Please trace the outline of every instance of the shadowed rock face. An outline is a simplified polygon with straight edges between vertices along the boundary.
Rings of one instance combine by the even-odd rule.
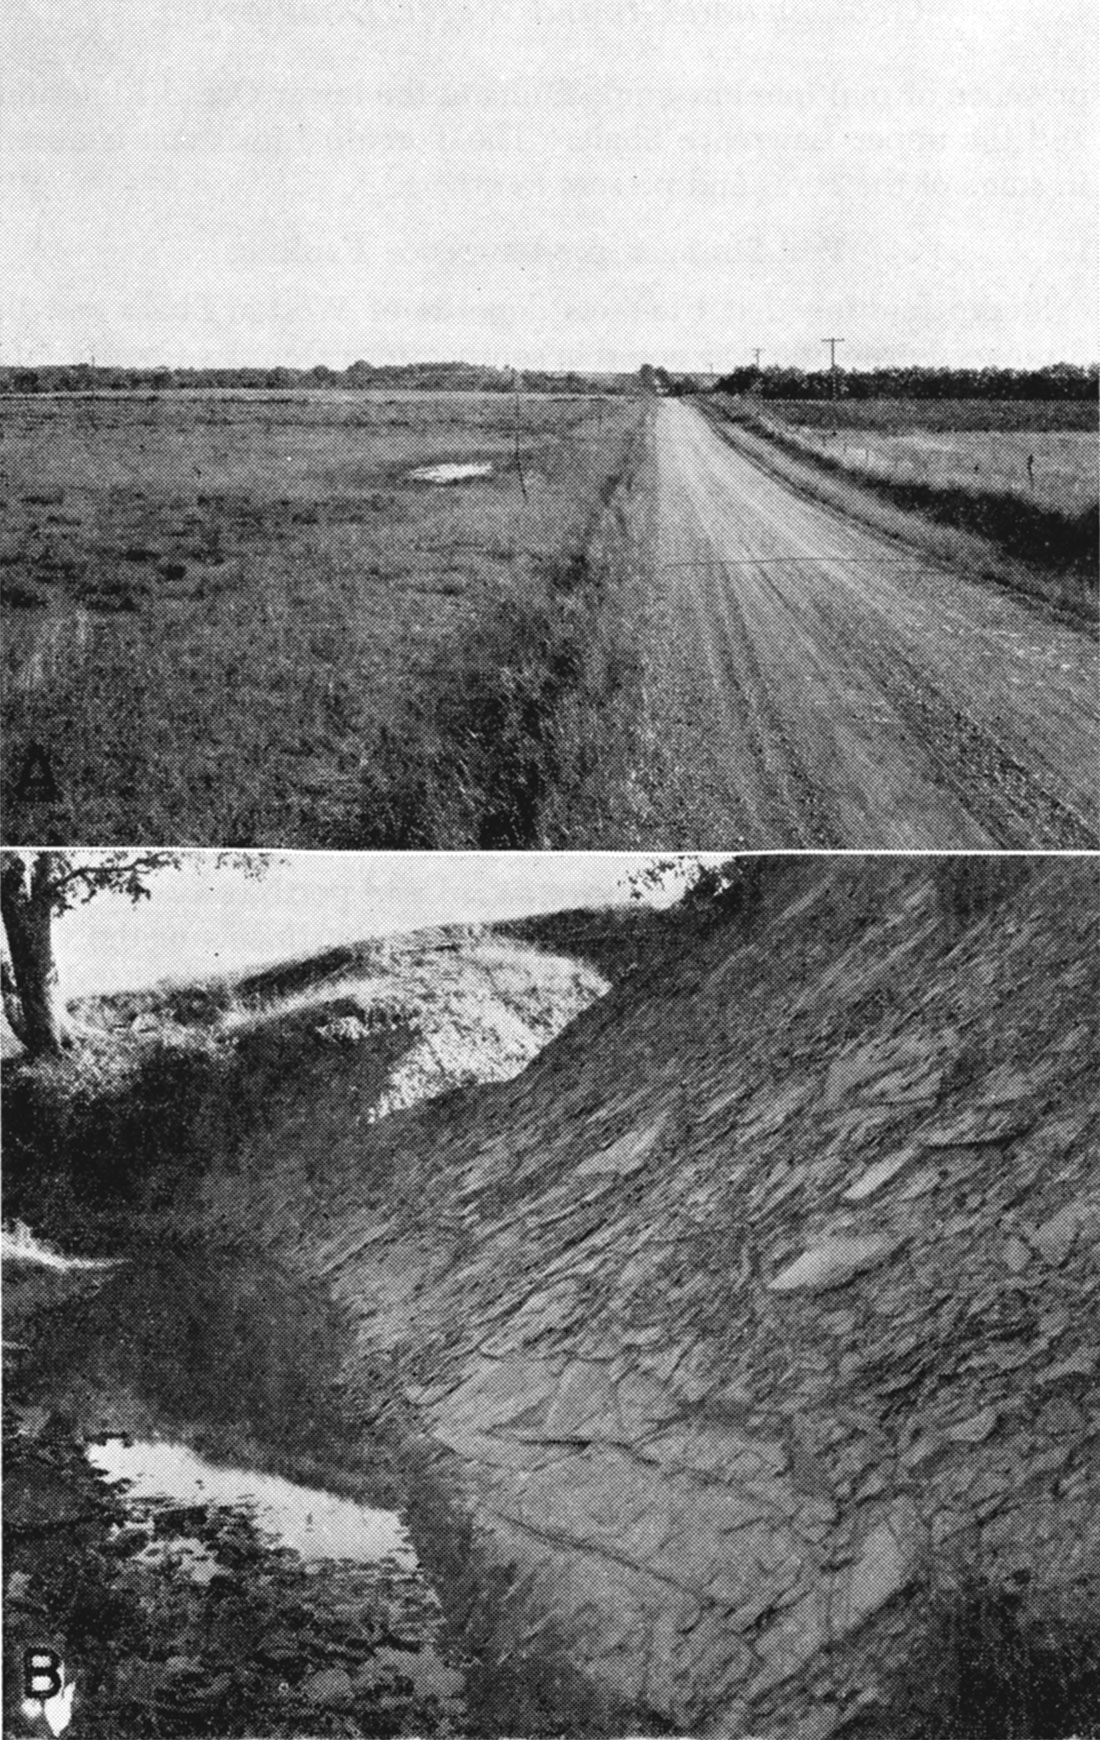
[[[761,914],[695,940],[588,1011],[516,1082],[382,1123],[333,1156],[324,1188],[328,1231],[298,1253],[359,1315],[363,1371],[385,1352],[439,1487],[469,1530],[463,1552],[436,1552],[439,1571],[491,1675],[585,1688],[610,1709],[656,1713],[685,1728],[720,1722],[722,1734],[780,1731],[813,1740],[874,1709],[911,1646],[914,1602],[948,1566],[1075,1592],[1100,1573],[1095,1529],[1100,1191],[1096,1170],[1097,870],[1085,861],[1046,864],[989,909],[956,916],[936,870],[881,861],[815,866]]]

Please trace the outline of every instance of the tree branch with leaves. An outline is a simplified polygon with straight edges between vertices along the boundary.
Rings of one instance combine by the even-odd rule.
[[[55,850],[28,852],[7,849],[0,853],[0,910],[10,958],[2,963],[2,989],[5,1014],[16,1035],[32,1057],[60,1057],[72,1042],[61,997],[54,953],[53,928],[55,917],[87,902],[103,891],[120,892],[135,904],[151,895],[148,878],[167,868],[179,868],[182,853],[169,850],[138,851],[112,850],[85,855]]]

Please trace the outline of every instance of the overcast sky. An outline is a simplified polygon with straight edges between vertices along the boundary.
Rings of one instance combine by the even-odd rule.
[[[1093,0],[427,0],[20,0],[6,11],[2,74],[0,359],[196,364],[443,359],[586,367],[728,367],[763,346],[765,360],[820,365],[824,334],[844,336],[844,363],[1091,361],[1096,354],[1097,42]]]
[[[629,872],[653,861],[652,854],[574,853],[294,853],[269,858],[267,873],[257,881],[208,852],[185,853],[181,869],[165,869],[149,879],[150,898],[134,906],[123,895],[105,893],[62,916],[55,926],[55,948],[63,996],[141,988],[167,978],[188,980],[296,958],[333,944],[449,923],[476,923],[576,907],[629,902]],[[661,899],[677,893],[676,881],[669,881]]]

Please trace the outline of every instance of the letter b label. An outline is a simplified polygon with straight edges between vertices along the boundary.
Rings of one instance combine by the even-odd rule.
[[[24,1697],[44,1702],[56,1696],[63,1688],[63,1665],[61,1657],[50,1648],[34,1648],[24,1651],[23,1662]]]

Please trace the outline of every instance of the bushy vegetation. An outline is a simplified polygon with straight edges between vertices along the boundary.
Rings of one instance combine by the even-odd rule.
[[[981,431],[1009,433],[1097,432],[1098,408],[1092,399],[1022,400],[979,398],[884,398],[845,398],[836,401],[768,398],[768,412],[809,428],[869,431],[900,436],[915,431],[950,434]]]
[[[334,389],[346,391],[379,390],[529,392],[637,391],[639,377],[621,374],[590,375],[572,371],[514,370],[483,365],[452,362],[379,365],[360,360],[341,370],[321,364],[309,368],[265,367],[181,368],[164,366],[140,369],[79,364],[0,368],[0,393],[143,392],[149,394],[183,390],[295,391]]]
[[[188,1192],[208,1168],[229,1161],[240,1145],[297,1102],[319,1095],[327,1084],[345,1084],[368,1104],[383,1091],[391,1068],[416,1038],[409,1022],[395,1019],[372,1030],[370,1041],[346,1048],[328,1041],[324,1023],[347,1013],[346,1001],[334,999],[216,1034],[200,1019],[191,1027],[126,1041],[113,1036],[86,1044],[59,1063],[16,1060],[6,1068],[3,1101],[5,1132],[4,1218],[29,1221],[43,1237],[59,1239],[73,1249],[94,1248],[117,1228],[125,1234],[135,1211],[154,1211]]]
[[[764,908],[804,877],[806,866],[790,853],[756,853],[731,857],[717,864],[700,864],[689,883],[682,902],[684,912],[709,924],[751,920]]]
[[[563,693],[579,684],[584,668],[583,648],[569,613],[553,602],[505,600],[488,620],[437,659],[423,692],[396,727],[383,729],[376,752],[363,774],[359,811],[343,843],[363,847],[434,848],[462,844],[488,848],[530,845],[536,836],[540,811],[550,787],[565,772],[554,721]]]
[[[626,646],[601,659],[600,586],[581,555],[567,565],[567,577],[542,600],[505,600],[490,618],[440,655],[420,696],[396,727],[385,729],[363,778],[359,814],[338,843],[363,848],[376,847],[501,849],[539,844],[543,811],[550,796],[575,791],[595,769],[592,754],[599,712],[630,679],[633,668]],[[579,704],[592,728],[588,747],[564,726],[565,703]]]
[[[1037,369],[920,367],[916,365],[862,370],[837,369],[835,378],[829,369],[806,371],[795,368],[770,367],[762,370],[746,366],[732,371],[720,379],[715,390],[726,393],[753,392],[767,399],[830,399],[836,390],[843,399],[958,399],[1080,401],[1092,404],[1094,424],[1100,372],[1097,366],[1058,363]]]

